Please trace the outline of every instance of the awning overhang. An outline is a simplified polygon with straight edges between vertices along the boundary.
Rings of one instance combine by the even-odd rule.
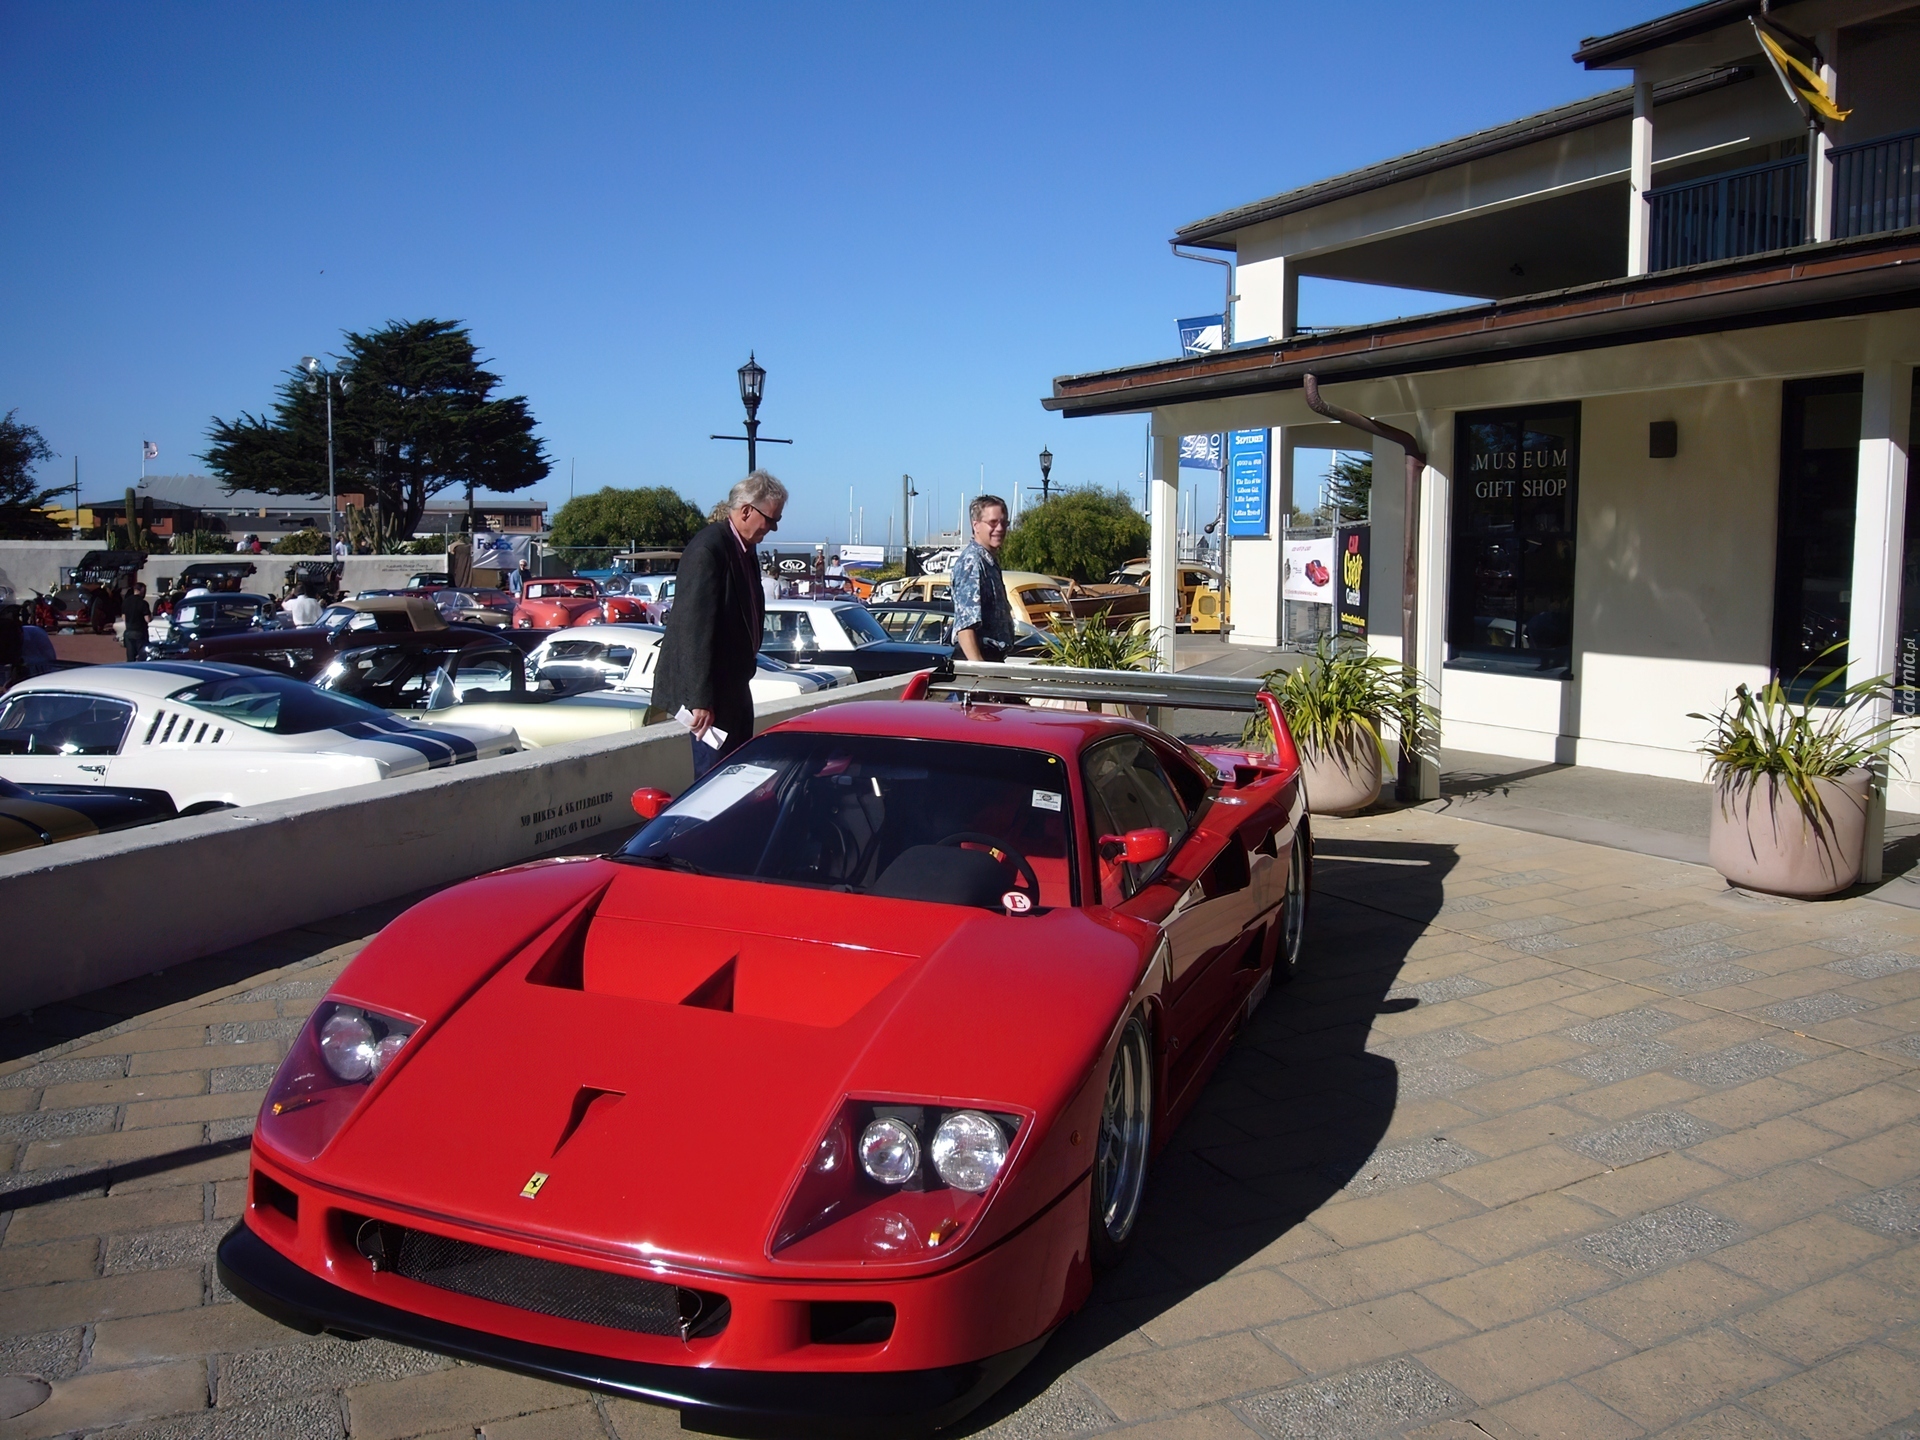
[[[1899,231],[1632,277],[1366,326],[1326,331],[1215,353],[1057,378],[1042,407],[1070,418],[1140,412],[1177,404],[1296,389],[1310,371],[1324,382],[1368,380],[1699,334],[1920,306],[1920,226]]]

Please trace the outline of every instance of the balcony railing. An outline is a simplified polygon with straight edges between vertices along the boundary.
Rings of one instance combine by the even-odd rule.
[[[1696,181],[1647,191],[1651,224],[1650,268],[1654,271],[1761,253],[1803,243],[1806,230],[1806,158],[1796,157]]]
[[[1832,150],[1834,189],[1833,234],[1836,239],[1863,236],[1920,224],[1920,174],[1916,170],[1916,152],[1920,145],[1920,130],[1914,130]]]

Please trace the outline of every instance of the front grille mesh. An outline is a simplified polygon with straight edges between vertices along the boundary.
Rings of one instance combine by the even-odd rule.
[[[392,1270],[402,1276],[443,1289],[559,1318],[650,1335],[684,1337],[690,1334],[712,1334],[724,1323],[727,1306],[722,1296],[624,1275],[527,1256],[412,1229],[401,1230]]]

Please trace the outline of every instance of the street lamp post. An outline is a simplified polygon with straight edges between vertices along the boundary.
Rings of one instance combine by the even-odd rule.
[[[329,517],[329,560],[335,558],[338,552],[338,510],[336,494],[332,401],[334,385],[337,379],[335,371],[323,366],[316,357],[308,356],[301,361],[301,367],[310,377],[307,383],[310,393],[316,383],[324,383],[326,408]],[[348,387],[342,380],[340,386],[344,394]]]
[[[757,444],[762,443],[758,433],[757,411],[763,398],[766,370],[758,364],[751,351],[749,361],[737,371],[741,399],[746,412],[745,436],[710,435],[711,440],[744,440],[748,448],[748,474],[757,470]],[[763,443],[793,444],[792,440],[767,437]]]
[[[1053,457],[1049,448],[1043,448],[1038,457],[1042,475],[1043,506],[1050,497],[1050,472],[1053,461]]]

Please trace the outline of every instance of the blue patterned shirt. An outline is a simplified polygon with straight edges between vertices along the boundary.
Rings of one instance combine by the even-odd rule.
[[[984,648],[1004,654],[1015,638],[1013,618],[1000,568],[991,551],[977,542],[969,542],[953,563],[950,578],[955,633],[971,627]]]

